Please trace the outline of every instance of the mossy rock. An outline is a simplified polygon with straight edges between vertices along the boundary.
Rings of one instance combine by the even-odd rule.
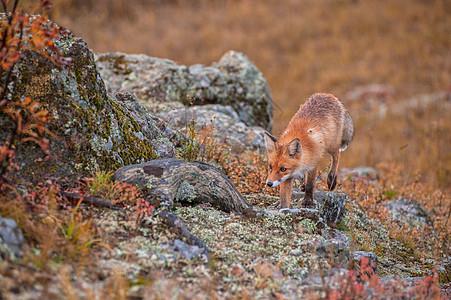
[[[11,100],[28,97],[40,102],[40,108],[48,110],[52,116],[46,126],[56,137],[50,137],[50,155],[42,162],[43,151],[31,142],[20,144],[15,157],[21,169],[17,175],[37,180],[46,176],[59,177],[77,177],[89,174],[97,170],[114,170],[124,165],[142,162],[161,157],[174,157],[176,145],[180,138],[177,133],[166,126],[164,122],[152,116],[137,102],[135,97],[128,93],[109,94],[94,62],[94,56],[85,42],[68,31],[61,29],[55,44],[64,57],[70,58],[70,62],[64,66],[58,66],[46,57],[32,51],[26,51],[12,70],[12,84],[8,85],[7,98]],[[0,142],[3,143],[10,138],[13,125],[7,116],[1,116],[0,124],[2,128],[0,135]],[[1,82],[5,83],[6,73],[0,69]],[[59,26],[50,22],[46,26]]]

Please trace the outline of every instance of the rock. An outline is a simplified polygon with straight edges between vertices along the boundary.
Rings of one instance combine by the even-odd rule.
[[[168,122],[172,126],[178,129],[182,132],[187,132],[190,121],[193,117],[198,128],[205,128],[208,126],[213,126],[213,136],[219,144],[225,144],[229,146],[233,153],[241,153],[247,150],[258,150],[263,151],[264,145],[264,140],[263,135],[265,130],[261,127],[257,126],[247,126],[244,122],[240,120],[239,116],[231,106],[225,106],[214,104],[200,106],[193,106],[189,108],[184,106],[165,112],[158,113],[157,115]]]
[[[226,212],[234,211],[240,213],[250,205],[239,193],[227,177],[222,174],[215,168],[207,164],[199,162],[188,163],[177,159],[158,159],[141,164],[129,165],[121,168],[116,171],[113,176],[113,180],[129,183],[139,187],[146,195],[146,197],[154,206],[163,208],[172,209],[174,202],[192,205],[207,202],[216,207]]]
[[[344,96],[345,101],[349,103],[349,107],[360,117],[364,117],[370,112],[377,112],[378,118],[385,118],[387,114],[388,110],[388,106],[392,100],[394,95],[394,91],[393,87],[389,85],[377,84],[368,84],[370,85],[358,86],[353,90],[347,93],[345,97]]]
[[[47,109],[53,117],[47,122],[47,128],[57,136],[51,139],[50,155],[42,162],[43,152],[34,143],[24,143],[17,150],[16,161],[21,166],[20,174],[36,180],[45,176],[65,177],[70,176],[78,177],[90,174],[97,170],[113,170],[124,165],[142,162],[159,157],[173,157],[175,152],[174,145],[178,140],[177,134],[158,118],[150,116],[144,108],[137,102],[135,97],[129,93],[109,94],[94,62],[94,55],[83,40],[73,35],[70,31],[61,29],[55,44],[64,57],[71,57],[69,65],[61,67],[36,52],[25,50],[22,57],[12,70],[12,80],[16,83],[8,86],[7,97],[29,97],[40,102],[41,109]],[[8,140],[13,127],[9,118],[0,118],[0,128],[10,129],[0,131],[0,141]],[[4,71],[0,68],[0,78],[4,81]],[[49,22],[46,26],[59,27],[55,23]]]
[[[176,215],[170,212],[166,211],[162,211],[158,213],[159,218],[172,230],[180,236],[188,241],[193,246],[198,248],[190,248],[184,247],[180,244],[179,251],[189,251],[183,254],[186,258],[189,253],[194,254],[192,253],[199,254],[204,254],[207,260],[209,259],[210,250],[200,239],[192,234],[186,227],[182,220]],[[140,224],[146,226],[147,221],[145,220]],[[173,247],[176,247],[175,243]]]
[[[354,177],[354,176],[359,177],[367,177],[373,180],[378,179],[379,179],[379,174],[374,168],[362,166],[361,167],[357,167],[352,169],[344,168],[340,169],[338,174],[342,177],[346,178],[351,176]]]
[[[350,241],[347,235],[343,232],[335,229],[331,229],[330,231],[323,235],[326,239],[322,242],[320,244],[317,249],[317,254],[318,256],[327,258],[333,265],[333,267],[346,268],[348,267],[350,259]]]
[[[344,278],[348,272],[348,270],[344,268],[333,268],[329,270],[328,269],[326,274],[320,275],[315,274],[307,276],[307,277],[303,279],[300,283],[305,286],[312,289],[319,288],[326,288],[325,283],[329,284],[331,288],[338,281],[342,278]]]
[[[301,209],[295,208],[296,209],[288,208],[283,208],[279,210],[279,213],[284,214],[291,214],[296,215],[301,213]]]
[[[439,104],[443,112],[444,111],[450,111],[451,107],[450,101],[451,95],[449,90],[444,90],[432,93],[416,95],[412,98],[401,100],[396,101],[391,107],[390,112],[394,114],[400,114],[404,115],[406,111],[410,110],[423,111],[427,108]]]
[[[172,251],[190,260],[203,254],[203,249],[196,245],[189,245],[182,241],[178,239],[176,239],[170,244],[165,244],[161,246],[169,248]]]
[[[428,212],[425,208],[423,204],[416,200],[412,200],[402,197],[396,200],[391,200],[385,204],[386,208],[387,206],[392,217],[392,220],[406,224],[410,226],[415,227],[433,226],[432,220]]]
[[[265,216],[268,212],[256,206],[250,206],[242,211],[242,216],[246,218],[261,218]]]
[[[450,283],[451,281],[451,256],[446,256],[439,262],[441,263],[435,266],[435,267],[439,275],[440,281]]]
[[[22,234],[22,230],[18,227],[14,219],[4,218],[0,217],[0,257],[3,259],[15,259],[19,258],[23,256],[22,246],[24,242],[24,238]]]
[[[268,131],[272,131],[272,99],[269,87],[263,75],[249,60],[245,55],[234,51],[229,51],[223,55],[220,61],[209,66],[198,65],[188,66],[179,65],[170,60],[151,57],[144,55],[132,55],[120,53],[110,53],[98,54],[96,62],[102,76],[111,92],[128,91],[135,94],[142,105],[150,112],[159,112],[162,103],[180,102],[190,106],[187,96],[195,100],[193,105],[206,104],[230,105],[239,117],[240,121],[249,126],[259,126]]]
[[[313,196],[317,208],[320,212],[320,217],[331,227],[335,227],[343,219],[346,209],[347,195],[343,193],[339,192],[331,192],[316,190]],[[294,190],[293,192],[292,199],[303,199],[305,193]]]
[[[358,86],[353,90],[347,93],[345,97],[347,99],[355,101],[363,99],[378,99],[381,101],[385,101],[393,96],[394,92],[394,88],[390,85],[378,84],[368,84],[370,85]]]

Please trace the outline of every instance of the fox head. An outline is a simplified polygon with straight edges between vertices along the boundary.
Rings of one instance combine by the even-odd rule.
[[[295,176],[298,176],[300,158],[302,154],[302,148],[301,141],[297,138],[293,139],[287,144],[280,144],[275,137],[266,132],[265,133],[265,140],[268,157],[269,167],[269,174],[266,183],[268,187],[276,187],[286,180]]]

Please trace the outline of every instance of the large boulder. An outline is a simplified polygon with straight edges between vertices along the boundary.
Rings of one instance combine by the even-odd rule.
[[[208,66],[198,65],[186,66],[177,64],[170,60],[151,57],[144,55],[132,55],[120,53],[113,53],[97,54],[97,65],[103,78],[108,86],[110,92],[127,91],[135,94],[139,102],[151,112],[161,111],[162,104],[170,105],[174,102],[180,102],[187,106],[194,105],[215,104],[228,105],[232,107],[243,123],[249,126],[259,126],[269,131],[272,129],[272,112],[273,108],[272,99],[269,87],[263,75],[249,60],[245,55],[234,51],[228,51],[218,62]]]
[[[52,61],[38,53],[27,50],[23,52],[23,56],[12,70],[12,80],[14,84],[8,86],[8,94],[10,98],[20,98],[29,97],[39,101],[41,108],[49,111],[52,117],[47,124],[48,129],[57,136],[51,138],[50,156],[46,160],[42,160],[43,152],[31,143],[22,144],[17,150],[16,160],[21,168],[20,174],[25,175],[29,178],[41,178],[46,175],[59,177],[72,175],[76,177],[91,173],[96,170],[113,170],[124,165],[143,162],[152,159],[163,157],[173,157],[175,153],[174,144],[180,139],[179,135],[158,118],[150,116],[144,108],[137,102],[135,97],[128,93],[108,94],[104,83],[97,69],[93,54],[84,41],[67,30],[60,29],[55,45],[64,57],[70,57],[70,63],[63,67],[55,65]],[[0,118],[0,143],[8,140],[14,127],[9,118]],[[0,79],[4,82],[7,73],[0,69]],[[55,23],[48,22],[47,26],[58,27]]]

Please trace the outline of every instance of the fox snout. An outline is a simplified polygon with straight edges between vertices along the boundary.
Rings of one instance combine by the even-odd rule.
[[[279,186],[281,182],[277,180],[273,182],[268,180],[266,183],[267,186],[270,187],[274,187],[272,188]]]

